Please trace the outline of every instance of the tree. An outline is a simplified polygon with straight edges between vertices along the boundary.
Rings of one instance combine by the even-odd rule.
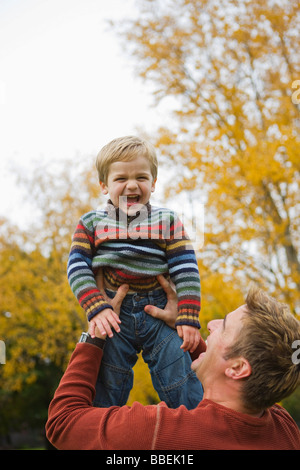
[[[1,384],[0,399],[1,416],[0,435],[9,435],[10,430],[16,430],[23,426],[39,427],[43,430],[47,415],[48,406],[81,332],[87,330],[87,323],[85,315],[71,291],[67,280],[66,267],[72,233],[81,213],[91,209],[88,200],[92,203],[97,188],[90,183],[92,170],[88,165],[85,171],[76,173],[71,169],[80,168],[79,157],[71,162],[54,163],[47,169],[38,164],[29,178],[21,178],[24,190],[24,200],[29,198],[33,215],[25,227],[16,227],[6,220],[0,220],[0,332],[6,348],[6,363],[0,367]],[[20,174],[24,174],[21,168]]]
[[[40,428],[42,433],[47,418],[48,406],[73,350],[82,332],[87,330],[86,315],[71,291],[67,278],[66,269],[72,234],[81,215],[104,202],[101,197],[95,171],[88,162],[92,163],[92,159],[84,159],[80,155],[69,161],[54,162],[46,167],[39,162],[33,165],[31,174],[27,176],[25,169],[19,168],[19,183],[24,191],[24,201],[29,201],[32,215],[25,227],[13,226],[8,220],[0,219],[0,340],[5,343],[6,361],[0,367],[1,388],[0,393],[0,446],[2,436],[6,436],[9,441],[10,432],[18,430],[24,426],[35,429]],[[136,367],[136,388],[129,400],[139,399],[146,404],[157,400],[146,365],[140,359]]]
[[[15,227],[4,219],[0,225],[0,296],[1,300],[0,323],[1,336],[5,340],[8,360],[2,372],[8,390],[21,390],[25,382],[29,383],[36,379],[35,367],[37,362],[52,363],[63,370],[80,332],[87,327],[85,316],[73,295],[67,281],[66,268],[72,234],[81,213],[91,209],[88,200],[92,205],[95,188],[93,184],[86,184],[86,179],[90,178],[91,169],[89,164],[84,172],[79,171],[80,157],[73,159],[73,165],[67,161],[56,163],[46,169],[42,164],[37,165],[30,177],[18,177],[24,188],[24,196],[31,204],[32,216],[25,228]],[[20,169],[20,175],[26,174]]]
[[[244,0],[141,0],[138,18],[122,22],[122,34],[129,41],[124,46],[133,54],[140,76],[152,84],[157,104],[167,98],[172,116],[169,126],[159,128],[154,141],[165,164],[176,168],[176,176],[172,173],[169,190],[174,194],[186,190],[206,202],[205,244],[199,256],[203,279],[209,272],[222,274],[224,280],[231,280],[245,292],[251,279],[291,305],[292,309],[299,314],[300,310],[300,243],[299,228],[300,214],[299,103],[293,97],[293,86],[300,73],[299,0],[266,1]]]

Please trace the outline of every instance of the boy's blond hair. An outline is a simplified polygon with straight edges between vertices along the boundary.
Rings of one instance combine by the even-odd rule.
[[[98,172],[99,180],[100,181],[106,184],[109,171],[110,164],[119,161],[129,161],[138,156],[144,156],[149,160],[151,172],[154,181],[157,177],[157,170],[158,164],[155,149],[152,144],[138,137],[132,136],[126,136],[124,137],[116,138],[104,146],[97,155],[96,162],[96,167]]]

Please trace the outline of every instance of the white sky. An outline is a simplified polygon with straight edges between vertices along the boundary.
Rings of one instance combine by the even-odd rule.
[[[116,32],[109,30],[106,19],[126,18],[134,13],[134,0],[0,0],[0,211],[0,215],[17,220],[20,214],[19,195],[10,169],[15,165],[30,167],[30,162],[40,159],[47,160],[70,157],[78,153],[89,156],[96,155],[100,148],[110,140],[118,136],[135,133],[138,126],[148,131],[157,127],[157,111],[151,105],[153,101],[149,90],[134,73],[134,61],[121,50],[121,39]]]

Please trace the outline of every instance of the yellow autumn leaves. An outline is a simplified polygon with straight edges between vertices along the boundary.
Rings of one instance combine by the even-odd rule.
[[[157,147],[160,161],[159,184],[164,185],[167,194],[173,197],[183,192],[187,192],[192,200],[205,202],[205,232],[204,245],[198,253],[202,288],[201,322],[204,337],[206,324],[211,318],[221,317],[242,303],[251,281],[259,284],[279,299],[289,304],[295,315],[300,313],[300,175],[299,104],[292,99],[292,83],[300,77],[299,1],[266,2],[237,0],[172,0],[168,2],[140,1],[141,15],[137,20],[123,25],[124,44],[130,44],[140,75],[154,86],[154,94],[158,102],[168,96],[172,101],[170,116],[172,124],[158,129],[155,135],[148,136]],[[53,363],[63,370],[81,331],[86,328],[85,315],[71,292],[66,276],[66,264],[72,233],[79,216],[103,203],[99,195],[92,157],[80,157],[57,165],[55,172],[37,165],[32,177],[23,182],[24,194],[30,195],[33,206],[32,215],[24,231],[2,220],[0,232],[0,339],[6,342],[7,362],[1,369],[1,379],[8,391],[21,390],[23,386],[37,379],[36,362]],[[130,398],[146,403],[156,400],[147,368],[140,360],[136,367],[136,383]]]

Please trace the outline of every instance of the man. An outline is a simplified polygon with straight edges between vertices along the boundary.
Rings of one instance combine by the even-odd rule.
[[[296,387],[300,377],[300,364],[292,360],[294,352],[293,345],[300,337],[300,322],[289,312],[287,308],[258,289],[249,291],[245,304],[227,315],[224,320],[213,320],[208,325],[209,332],[206,351],[202,351],[191,365],[204,388],[204,398],[194,410],[187,410],[183,405],[176,409],[170,409],[163,403],[147,406],[135,402],[132,407],[93,408],[92,403],[95,383],[101,361],[104,338],[96,340],[100,344],[78,343],[66,371],[49,407],[49,416],[46,428],[48,438],[58,449],[149,450],[249,449],[300,449],[300,433],[298,427],[286,410],[274,404],[290,394]],[[174,293],[164,278],[159,279],[166,292],[169,300],[164,312],[149,306],[147,312],[172,323],[174,316]],[[114,308],[118,308],[126,291],[122,285],[115,300]]]

